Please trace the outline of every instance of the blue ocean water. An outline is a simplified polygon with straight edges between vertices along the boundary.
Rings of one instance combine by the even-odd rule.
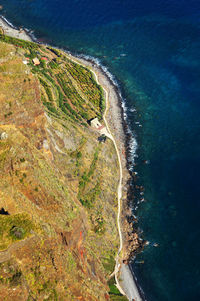
[[[48,42],[75,52],[86,54],[99,58],[102,62],[117,79],[127,106],[127,117],[131,131],[136,138],[138,145],[135,160],[132,164],[134,171],[138,173],[137,184],[145,187],[144,195],[137,194],[133,196],[134,212],[138,217],[137,227],[141,232],[141,236],[151,243],[137,257],[133,267],[139,283],[148,301],[192,301],[200,300],[200,265],[199,261],[200,239],[200,188],[199,181],[200,159],[200,105],[199,101],[200,89],[200,21],[199,17],[200,5],[199,0],[109,0],[96,1],[92,0],[0,0],[3,7],[2,13],[15,25],[23,25],[34,30],[36,36]],[[137,204],[138,198],[146,201]],[[158,247],[153,247],[154,243],[158,243]]]

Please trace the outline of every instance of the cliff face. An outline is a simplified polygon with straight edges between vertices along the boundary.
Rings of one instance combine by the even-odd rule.
[[[105,143],[98,143],[98,133],[88,126],[87,120],[98,116],[100,119],[104,108],[104,101],[101,88],[96,84],[90,71],[71,62],[63,52],[1,36],[0,47],[0,176],[0,288],[1,293],[0,300],[104,300],[109,299],[107,282],[108,276],[114,269],[114,259],[118,246],[118,235],[116,222],[117,206],[118,163],[116,153],[112,143],[108,138]],[[35,67],[31,60],[37,56],[41,64]]]

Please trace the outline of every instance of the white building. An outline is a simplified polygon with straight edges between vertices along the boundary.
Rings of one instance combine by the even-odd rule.
[[[95,118],[90,121],[91,127],[98,129],[103,125],[99,122],[98,118]]]

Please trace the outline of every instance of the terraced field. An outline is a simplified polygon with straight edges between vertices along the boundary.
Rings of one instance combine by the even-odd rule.
[[[102,118],[102,115],[105,108],[105,101],[102,88],[94,80],[92,72],[86,68],[75,63],[68,59],[67,55],[60,51],[52,48],[43,46],[29,42],[20,40],[2,35],[0,35],[0,40],[19,47],[18,48],[28,60],[28,64],[31,68],[31,71],[37,75],[40,82],[41,90],[41,98],[48,112],[58,118],[72,120],[82,125],[87,126],[87,121],[95,117]],[[36,66],[33,63],[33,58],[39,58],[40,64]]]

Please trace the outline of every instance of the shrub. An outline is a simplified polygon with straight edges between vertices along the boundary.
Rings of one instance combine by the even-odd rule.
[[[120,301],[127,301],[127,298],[121,294],[115,284],[115,280],[114,277],[112,278],[108,281],[108,284],[110,289],[109,293],[110,297],[111,300]]]
[[[52,60],[53,61],[49,62],[48,66],[52,69],[57,69],[59,66],[60,65]]]
[[[25,235],[25,230],[23,228],[19,227],[13,226],[11,230],[10,231],[10,236],[15,240],[23,239]]]
[[[43,102],[43,103],[47,108],[48,110],[57,115],[58,115],[58,113],[56,109],[52,104],[53,103],[47,102]]]
[[[36,43],[28,41],[23,40],[8,36],[4,35],[5,34],[0,34],[0,40],[10,44],[16,45],[15,46],[27,49],[31,52],[32,51],[38,49],[38,45]]]
[[[79,150],[77,153],[77,159],[78,159],[82,158],[82,154]]]
[[[14,241],[23,239],[29,235],[30,235],[31,230],[35,228],[32,222],[27,214],[16,214],[14,215],[0,215],[0,250],[5,249],[10,243]]]
[[[41,84],[44,88],[47,95],[49,99],[49,100],[53,102],[53,96],[50,88],[48,84],[41,78],[39,78],[39,80]]]

